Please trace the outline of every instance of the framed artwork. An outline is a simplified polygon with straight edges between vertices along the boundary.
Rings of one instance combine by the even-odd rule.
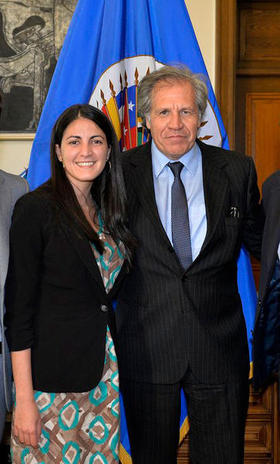
[[[0,92],[2,100],[2,110],[0,122],[0,139],[33,139],[39,122],[41,112],[62,45],[66,33],[77,2],[77,0],[0,0]]]

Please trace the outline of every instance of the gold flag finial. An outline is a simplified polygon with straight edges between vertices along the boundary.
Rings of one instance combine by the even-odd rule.
[[[114,88],[113,84],[111,80],[109,80],[109,84],[111,92],[111,94],[114,98],[116,94],[116,93],[114,89]]]
[[[106,106],[106,100],[104,94],[105,93],[101,90],[103,89],[100,90],[101,98],[104,106],[105,104]]]
[[[139,80],[138,79],[139,75],[137,67],[136,66],[135,72],[135,76],[134,74],[135,78],[135,85],[138,86]]]

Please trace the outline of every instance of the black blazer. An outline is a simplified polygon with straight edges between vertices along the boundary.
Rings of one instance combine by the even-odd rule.
[[[260,255],[261,225],[258,221],[259,207],[259,195],[254,164],[251,158],[198,142],[202,155],[202,161],[207,221],[207,234],[200,253],[186,272],[182,269],[159,218],[154,193],[150,143],[123,154],[123,165],[130,205],[130,229],[139,241],[133,268],[124,283],[119,295],[117,310],[118,358],[121,377],[141,381],[157,383],[173,383],[181,379],[190,364],[194,374],[202,381],[218,382],[248,374],[248,352],[246,330],[237,284],[237,261],[242,241],[254,255]],[[237,208],[236,218],[231,212],[231,207]]]
[[[256,388],[263,386],[269,381],[272,374],[279,372],[280,358],[280,283],[274,280],[274,285],[272,289],[270,285],[272,277],[275,278],[275,265],[278,257],[277,252],[280,239],[280,171],[277,171],[266,180],[263,185],[263,195],[262,204],[265,216],[265,222],[262,246],[261,261],[261,267],[258,304],[257,308],[254,335],[254,360],[253,381]]]
[[[77,230],[53,201],[50,192],[45,188],[27,194],[18,201],[15,208],[10,235],[10,258],[6,288],[6,312],[7,339],[11,352],[31,348],[33,384],[34,389],[49,392],[77,392],[88,391],[97,385],[102,375],[105,353],[106,326],[110,322],[112,290],[107,296],[103,283],[91,246],[85,236]],[[123,272],[121,271],[116,282],[116,288]]]

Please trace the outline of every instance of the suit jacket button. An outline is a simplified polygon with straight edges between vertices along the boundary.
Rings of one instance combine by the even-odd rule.
[[[100,310],[105,313],[106,312],[108,312],[108,307],[105,305],[103,303],[100,307]]]

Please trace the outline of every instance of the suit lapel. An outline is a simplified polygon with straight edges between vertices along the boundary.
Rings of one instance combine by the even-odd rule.
[[[94,280],[97,285],[99,291],[103,297],[107,297],[103,282],[98,266],[94,257],[93,251],[89,242],[82,232],[78,231],[76,227],[72,225],[70,226],[66,220],[62,225],[63,229],[68,240],[70,241],[73,248],[79,256],[84,265],[86,266]]]
[[[160,235],[161,239],[165,241],[167,245],[171,245],[167,235],[162,224],[159,216],[155,198],[152,168],[151,151],[151,143],[147,143],[141,147],[141,148],[136,154],[131,161],[133,168],[131,172],[132,177],[131,182],[143,209],[151,222]]]
[[[218,153],[210,147],[203,144],[199,143],[202,155],[203,183],[207,222],[207,230],[205,239],[198,257],[199,258],[201,254],[210,243],[222,214],[224,214],[225,208],[225,202],[228,197],[227,195],[229,191],[229,185],[227,176],[221,170],[227,165],[226,161],[222,158],[220,153]]]
[[[225,202],[228,197],[229,187],[228,177],[222,171],[227,164],[226,160],[213,148],[197,141],[202,153],[203,182],[207,221],[207,233],[199,255],[192,265],[188,268],[187,272],[191,271],[211,241],[221,216],[224,212],[225,208]],[[170,246],[170,242],[163,227],[159,216],[155,199],[152,170],[151,151],[151,146],[149,142],[136,153],[131,161],[133,168],[131,172],[131,179],[132,185],[145,212],[163,240]],[[178,269],[178,261],[174,255],[176,262],[176,269]]]
[[[128,269],[126,261],[124,261],[119,273],[116,278],[112,287],[109,291],[108,294],[110,297],[110,299],[116,298],[115,297],[120,287],[120,285],[122,281],[126,274],[128,274]]]
[[[280,194],[280,187],[273,189],[273,192],[271,192],[271,197],[276,199],[270,210],[267,214],[267,220],[265,226],[263,237],[262,250],[262,260],[261,273],[259,294],[260,298],[263,298],[267,287],[267,285],[270,280],[274,267],[277,257],[277,253],[278,247],[280,240],[280,204],[279,200]]]

